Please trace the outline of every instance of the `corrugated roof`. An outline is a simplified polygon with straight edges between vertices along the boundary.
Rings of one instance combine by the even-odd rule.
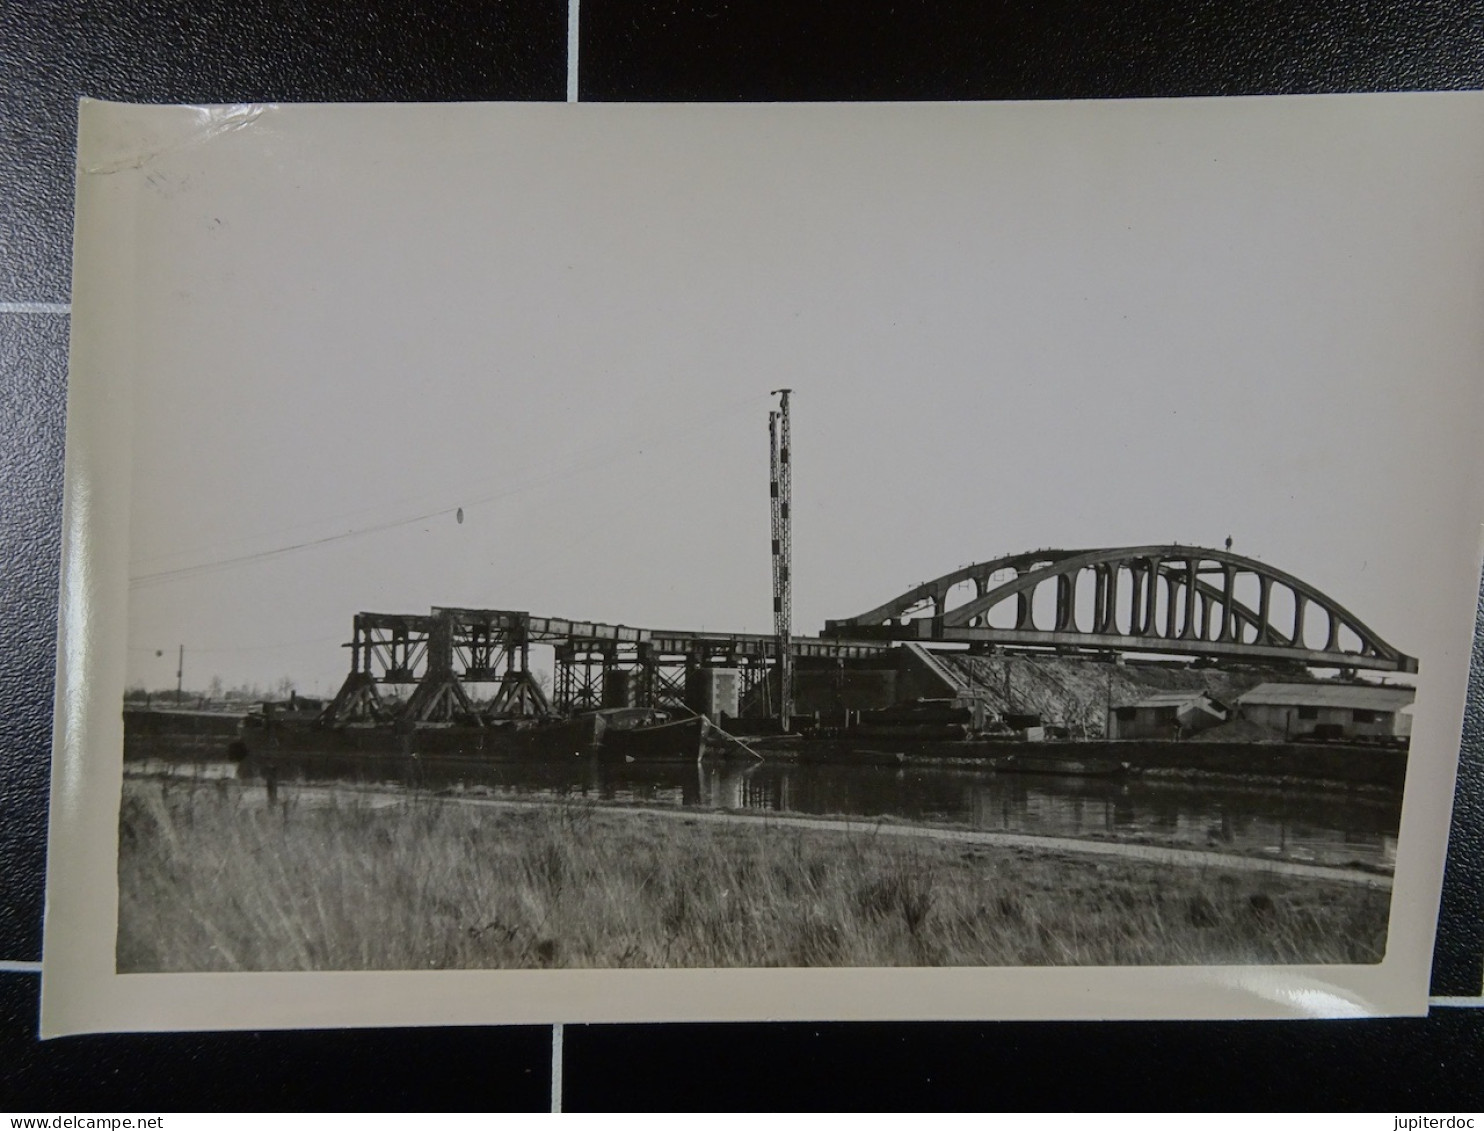
[[[1135,700],[1114,703],[1114,708],[1177,706],[1184,706],[1204,699],[1216,703],[1220,702],[1206,692],[1194,689],[1156,692]]]
[[[1408,687],[1352,683],[1315,682],[1294,684],[1264,683],[1240,696],[1238,704],[1283,706],[1342,707],[1394,711],[1413,702],[1416,690]]]

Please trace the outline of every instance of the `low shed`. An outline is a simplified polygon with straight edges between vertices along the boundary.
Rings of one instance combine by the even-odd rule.
[[[1155,693],[1133,701],[1115,705],[1110,708],[1108,722],[1108,737],[1115,739],[1169,739],[1182,738],[1225,722],[1230,717],[1230,709],[1204,691],[1187,690]]]
[[[1407,736],[1411,716],[1402,713],[1415,699],[1415,688],[1354,682],[1323,682],[1289,684],[1263,683],[1238,698],[1239,715],[1287,738],[1311,738],[1335,740],[1395,740]]]

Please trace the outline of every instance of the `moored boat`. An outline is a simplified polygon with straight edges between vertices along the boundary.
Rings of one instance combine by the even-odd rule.
[[[677,761],[698,761],[702,754],[708,722],[702,715],[684,719],[647,722],[624,727],[610,725],[603,730],[600,743],[600,755],[605,758],[619,757],[636,762]]]
[[[371,757],[445,757],[496,761],[546,759],[621,758],[633,761],[694,761],[700,757],[708,725],[702,716],[676,720],[665,711],[642,708],[615,708],[588,712],[568,719],[413,724],[406,721],[371,724],[328,725],[318,720],[283,719],[270,712],[248,715],[240,728],[233,756],[353,755]]]
[[[566,720],[497,723],[488,725],[465,723],[411,725],[404,723],[326,725],[317,721],[292,721],[251,714],[240,727],[239,740],[246,754],[298,755],[429,756],[499,760],[510,758],[556,758],[591,757],[596,754],[602,725],[590,715]]]

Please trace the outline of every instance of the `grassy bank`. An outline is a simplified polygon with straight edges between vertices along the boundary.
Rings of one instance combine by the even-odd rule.
[[[516,809],[463,806],[412,796],[386,804],[350,794],[331,805],[300,805],[286,788],[277,807],[233,782],[199,784],[133,778],[125,781],[120,833],[119,971],[596,967],[1320,963],[1380,961],[1384,948],[1389,893],[1349,884],[1125,861],[1084,860],[1010,849],[873,835],[860,829],[833,831],[772,828],[763,821],[705,824],[571,804]]]

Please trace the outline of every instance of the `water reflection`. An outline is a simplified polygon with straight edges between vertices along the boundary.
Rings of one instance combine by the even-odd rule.
[[[754,767],[702,766],[699,771],[701,803],[709,807],[900,818],[966,825],[977,829],[1066,837],[1098,837],[1227,851],[1260,852],[1287,859],[1336,864],[1354,862],[1388,867],[1394,862],[1399,806],[1373,797],[1329,792],[1224,787],[1147,779],[1072,778],[936,768],[888,768],[766,764]]]
[[[926,821],[996,831],[1069,837],[1093,837],[1265,855],[1298,861],[1390,867],[1394,862],[1400,803],[1370,794],[1240,787],[1140,778],[1076,778],[937,767],[767,763],[607,763],[575,756],[572,762],[510,762],[483,764],[453,761],[326,757],[298,761],[293,775],[309,780],[356,780],[424,788],[454,788],[510,797],[569,797],[658,805]],[[146,764],[140,768],[161,770],[163,763]],[[214,777],[212,766],[194,770]]]

